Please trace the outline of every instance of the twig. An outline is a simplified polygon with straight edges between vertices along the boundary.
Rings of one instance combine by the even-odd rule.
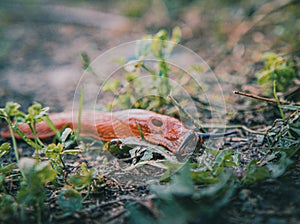
[[[255,99],[256,99],[272,103],[276,104],[278,103],[276,99],[263,97],[256,95],[254,95],[252,94],[239,91],[233,91],[234,94],[236,94],[248,97]],[[300,106],[300,104],[295,103],[291,103],[287,101],[280,100],[279,103],[283,105],[289,105],[296,106]]]
[[[127,213],[127,210],[126,209],[122,209],[122,210],[116,213],[110,217],[104,220],[106,221],[103,222],[107,223],[110,222],[123,215]]]

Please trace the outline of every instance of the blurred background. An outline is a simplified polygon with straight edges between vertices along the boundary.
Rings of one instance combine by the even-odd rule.
[[[199,54],[212,68],[222,84],[228,102],[235,98],[232,94],[233,87],[244,90],[254,88],[248,85],[255,79],[254,74],[259,67],[262,53],[270,51],[280,53],[297,55],[299,50],[300,32],[300,9],[298,1],[277,0],[273,1],[265,1],[259,0],[243,1],[231,0],[227,1],[189,0],[119,0],[115,1],[77,0],[34,0],[20,1],[0,0],[0,107],[10,100],[18,101],[25,108],[35,101],[51,107],[55,112],[71,107],[74,91],[83,71],[81,57],[81,53],[87,53],[92,60],[102,53],[122,43],[139,39],[146,34],[153,34],[162,28],[171,31],[174,26],[179,26],[182,31],[182,44]]]

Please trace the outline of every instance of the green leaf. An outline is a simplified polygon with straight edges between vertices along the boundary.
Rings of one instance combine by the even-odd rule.
[[[226,194],[228,190],[229,195],[227,196],[229,197],[231,191],[234,190],[233,181],[232,182],[233,173],[233,169],[224,169],[217,177],[217,181],[213,184],[201,189],[194,194],[194,197],[200,199],[204,197],[212,197],[214,198],[218,196],[218,195],[222,195],[224,193]],[[224,199],[227,200],[230,198]],[[225,203],[225,202],[226,201],[222,202]]]
[[[217,178],[216,176],[212,175],[212,172],[210,171],[191,171],[191,175],[194,182],[198,184],[211,184],[216,183],[218,179]]]
[[[78,149],[67,149],[63,151],[62,154],[67,155],[76,155],[82,152],[82,150]]]
[[[120,85],[120,81],[119,80],[116,80],[112,81],[104,83],[103,87],[103,91],[108,92],[114,92],[112,93],[116,92]]]
[[[1,157],[7,154],[7,152],[8,154],[11,148],[10,143],[3,143],[0,147],[0,157]]]
[[[74,185],[72,186],[81,187],[79,188],[84,187],[89,185],[91,181],[91,176],[87,175],[72,175],[69,179],[70,184]]]
[[[38,103],[36,103],[34,104],[28,108],[28,115],[26,117],[26,122],[28,123],[32,123],[34,120],[36,123],[43,120],[42,118],[48,115],[48,111],[49,109],[48,107],[42,108],[42,105]]]
[[[13,102],[7,102],[5,106],[4,111],[7,115],[8,116],[14,116],[18,114],[19,112],[19,108],[21,107],[20,104]]]
[[[217,175],[222,171],[224,167],[235,167],[239,166],[239,157],[236,153],[235,155],[233,150],[221,150],[217,155],[215,159],[215,161],[213,169],[213,175]]]
[[[69,183],[76,187],[81,189],[87,187],[89,187],[93,179],[94,170],[93,169],[89,170],[84,162],[81,166],[81,171],[79,174],[75,174],[71,175],[69,179]]]
[[[295,79],[297,75],[295,65],[292,59],[285,56],[286,57],[272,53],[268,53],[268,54],[261,55],[264,61],[264,68],[260,71],[256,73],[256,74],[258,78],[257,82],[259,85],[263,85],[266,89],[266,94],[271,95],[272,92],[271,89],[273,81],[276,81],[278,85],[276,90],[282,92],[286,91],[287,90],[289,86],[293,84],[293,79]]]
[[[74,189],[67,189],[65,188],[60,191],[57,200],[58,198],[59,207],[64,210],[73,212],[81,210],[83,201],[82,197],[80,193]]]
[[[57,174],[55,170],[51,166],[49,161],[44,161],[36,165],[35,169],[35,173],[36,172],[34,176],[35,176],[40,179],[39,180],[41,184],[45,184],[55,179]]]
[[[17,168],[16,164],[15,163],[11,163],[6,166],[2,167],[2,163],[0,166],[0,173],[2,174],[6,174],[4,175],[9,174],[13,171],[13,170]]]
[[[65,128],[62,134],[61,135],[61,141],[64,145],[65,144],[69,136],[73,134],[73,130],[70,128]]]
[[[292,164],[293,164],[293,161],[285,156],[278,161],[279,162],[273,163],[269,163],[267,166],[267,168],[271,171],[273,179],[274,178],[276,178],[282,176],[285,172],[288,167]]]
[[[158,39],[154,39],[151,43],[151,52],[153,53],[154,57],[159,58],[157,59],[162,59],[163,55],[163,46],[164,44],[162,40]]]
[[[163,185],[153,185],[149,188],[157,194],[159,198],[162,198],[167,199],[173,196],[185,196],[192,195],[194,191],[194,185],[191,176],[189,166],[189,164],[185,164],[173,177],[170,184],[165,186]]]
[[[30,158],[23,158],[19,161],[18,165],[24,176],[24,178],[21,184],[21,187],[17,195],[18,202],[26,205],[33,206],[41,205],[45,198],[45,184],[55,179],[56,177],[56,172],[50,165],[49,161],[46,161],[39,163],[35,160]]]
[[[259,77],[257,82],[258,82],[259,85],[262,85],[268,82],[269,82],[270,78],[271,74],[270,76],[271,72],[269,70],[265,70],[267,71],[264,71],[257,73],[258,78]]]
[[[182,33],[181,34],[181,29],[179,27],[175,27],[172,31],[172,36],[171,41],[176,42],[174,43],[179,43],[181,39]]]
[[[190,72],[194,71],[199,72],[199,73],[204,71],[203,67],[200,65],[198,65],[194,64],[196,65],[192,65],[188,68],[188,72]]]
[[[171,177],[174,173],[174,172],[178,171],[178,169],[182,167],[182,164],[169,162],[168,160],[164,162],[164,165],[168,168],[167,170],[160,179],[160,182],[169,182],[171,178]]]
[[[56,158],[63,152],[63,145],[59,143],[57,145],[53,143],[49,145],[48,146],[45,151],[46,156],[49,158],[55,159]]]
[[[125,78],[127,82],[131,82],[137,79],[138,77],[138,75],[133,73],[126,73]]]
[[[8,194],[1,194],[0,199],[0,215],[1,213],[0,222],[3,223],[11,223],[14,216],[17,215],[18,215],[18,207],[16,202],[15,201],[14,197]]]
[[[121,65],[121,66],[125,64],[126,63],[126,59],[124,58],[114,58],[111,60],[119,65]]]
[[[163,29],[161,30],[157,33],[154,35],[153,39],[163,40],[167,40],[168,34],[166,30]]]
[[[127,107],[131,105],[132,105],[131,100],[132,95],[128,92],[124,94],[119,96],[118,99],[118,103],[123,106]]]
[[[49,161],[38,162],[34,159],[30,158],[21,158],[19,162],[19,167],[23,172],[26,176],[31,177],[33,182],[37,184],[43,185],[55,179],[56,175],[56,171],[52,168]]]
[[[246,184],[251,184],[268,178],[271,177],[271,173],[267,167],[261,167],[256,164],[257,161],[253,160],[248,164],[246,172],[242,180],[243,183]]]
[[[85,70],[89,68],[90,63],[90,59],[87,53],[86,52],[82,52],[81,55],[82,64],[82,68]]]

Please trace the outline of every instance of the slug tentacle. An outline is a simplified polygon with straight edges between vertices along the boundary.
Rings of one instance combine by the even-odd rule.
[[[203,139],[214,138],[227,136],[238,133],[235,131],[228,131],[230,132],[218,133],[203,133],[197,132],[198,136],[202,139],[205,140]]]

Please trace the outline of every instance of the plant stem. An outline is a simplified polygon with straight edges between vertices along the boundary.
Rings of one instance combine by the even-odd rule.
[[[60,135],[60,133],[55,126],[51,120],[48,115],[47,115],[44,120],[53,132],[55,133],[56,137],[59,141],[61,140]]]
[[[142,63],[141,67],[145,69],[147,71],[152,75],[154,75],[152,76],[156,79],[157,74],[156,73],[154,70],[147,66],[143,63]]]
[[[145,140],[145,138],[141,127],[139,123],[137,121],[136,123],[138,127],[139,132],[142,140]]]
[[[35,125],[35,121],[33,126],[30,122],[29,126],[32,132],[34,139],[35,146],[36,145],[38,145],[37,137],[36,132]],[[37,155],[35,155],[37,160],[39,160],[39,148],[35,148],[36,152],[35,154]]]
[[[63,166],[63,170],[64,168],[65,170],[66,166],[60,153],[59,155],[59,159]]]
[[[19,161],[19,155],[17,147],[16,139],[14,135],[14,132],[12,127],[13,125],[10,119],[7,118],[5,119],[8,124],[8,126],[10,133],[12,141],[15,154],[16,160],[18,163]]]
[[[78,121],[78,129],[76,134],[76,138],[77,140],[80,134],[81,128],[81,119],[82,111],[84,96],[84,86],[81,90],[80,95],[79,105],[78,118],[77,117]]]
[[[276,88],[276,80],[274,80],[273,88],[273,92],[277,105],[280,112],[280,114],[283,120],[285,120],[285,116],[281,107],[281,103],[277,95]]]
[[[14,127],[15,132],[29,145],[36,149],[37,147],[39,150],[42,149],[42,146],[41,146],[37,144],[26,136],[18,127]]]
[[[36,205],[37,218],[37,222],[38,224],[42,224],[42,220],[41,209],[41,205],[38,201]]]

